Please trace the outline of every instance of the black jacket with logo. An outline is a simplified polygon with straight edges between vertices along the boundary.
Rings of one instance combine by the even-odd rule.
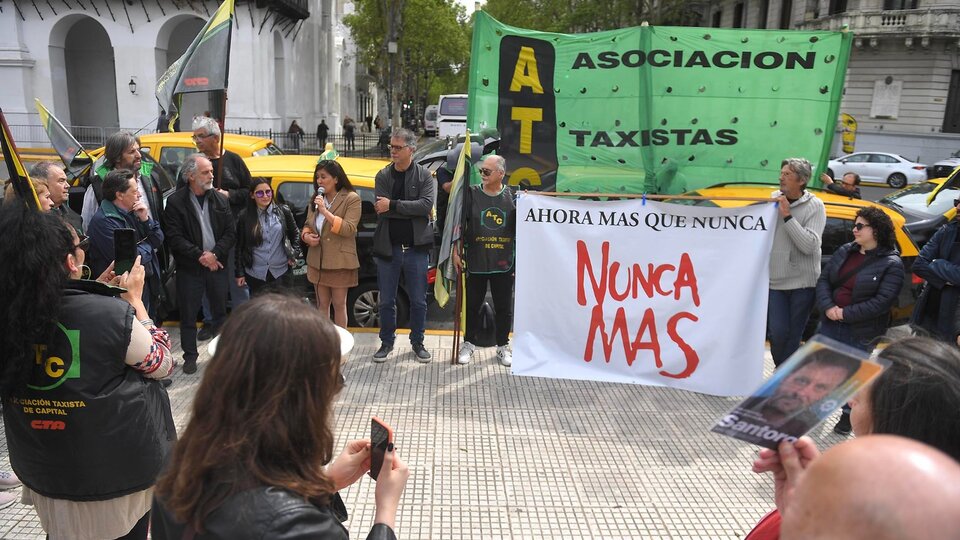
[[[108,500],[146,489],[153,485],[176,436],[168,395],[160,382],[145,378],[124,362],[135,318],[134,310],[126,301],[112,296],[117,290],[96,282],[78,280],[70,282],[65,290],[57,327],[48,342],[38,346],[40,359],[26,387],[17,391],[4,403],[3,416],[12,467],[23,483],[32,490],[47,497],[77,501]]]

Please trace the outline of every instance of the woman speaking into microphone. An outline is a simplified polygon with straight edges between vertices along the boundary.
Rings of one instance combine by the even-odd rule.
[[[334,321],[338,326],[346,327],[348,322],[346,300],[348,288],[358,285],[359,261],[357,254],[356,236],[361,214],[361,200],[338,162],[334,160],[320,160],[317,165],[314,174],[314,188],[319,193],[309,206],[301,237],[308,249],[307,253],[308,279],[315,287],[318,309],[323,313],[328,313],[332,302],[334,310]]]

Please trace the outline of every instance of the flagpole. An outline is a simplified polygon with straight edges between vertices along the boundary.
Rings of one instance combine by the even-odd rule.
[[[461,256],[461,265],[457,272],[456,289],[456,295],[454,315],[453,346],[453,354],[451,358],[451,364],[458,364],[458,359],[460,342],[461,324],[461,305],[464,299],[462,293],[463,289],[462,284],[462,279],[464,279],[463,260]],[[455,245],[453,249],[458,249]]]
[[[221,105],[221,114],[222,118],[219,120],[221,135],[219,145],[219,157],[216,176],[217,180],[216,188],[221,189],[223,169],[224,165],[224,140],[226,135],[225,126],[227,95],[226,85],[223,91],[223,95]],[[229,67],[226,72],[229,73]]]

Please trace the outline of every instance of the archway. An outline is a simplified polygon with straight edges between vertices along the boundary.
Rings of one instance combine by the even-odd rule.
[[[172,63],[181,57],[202,29],[206,21],[194,15],[179,15],[166,22],[158,34],[157,41],[157,75],[158,79]],[[220,93],[194,93],[183,95],[180,113],[180,131],[191,131],[191,120],[194,116],[201,115],[208,111],[212,114],[220,109]]]
[[[49,49],[55,112],[62,120],[74,126],[104,127],[109,132],[119,128],[116,78],[113,49],[110,38],[101,24],[89,16],[76,14],[64,17],[51,29]],[[83,130],[74,128],[74,132],[83,143],[88,136]],[[99,130],[92,130],[89,136],[96,137]]]

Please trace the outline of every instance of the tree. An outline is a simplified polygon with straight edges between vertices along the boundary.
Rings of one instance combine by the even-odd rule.
[[[456,80],[448,75],[464,70],[468,62],[470,43],[470,29],[463,7],[453,0],[356,0],[355,13],[343,18],[350,29],[358,49],[359,60],[371,70],[381,88],[386,89],[396,105],[396,96],[421,96],[426,93],[432,93],[437,81]],[[396,19],[397,54],[387,53],[387,39],[390,27],[388,18],[391,8],[398,12]],[[458,91],[466,91],[465,83]]]
[[[487,0],[483,10],[503,23],[522,28],[552,32],[569,33],[583,33],[637,26],[644,22],[654,25],[670,25],[683,26],[696,25],[701,20],[702,10],[706,3],[686,0]]]

